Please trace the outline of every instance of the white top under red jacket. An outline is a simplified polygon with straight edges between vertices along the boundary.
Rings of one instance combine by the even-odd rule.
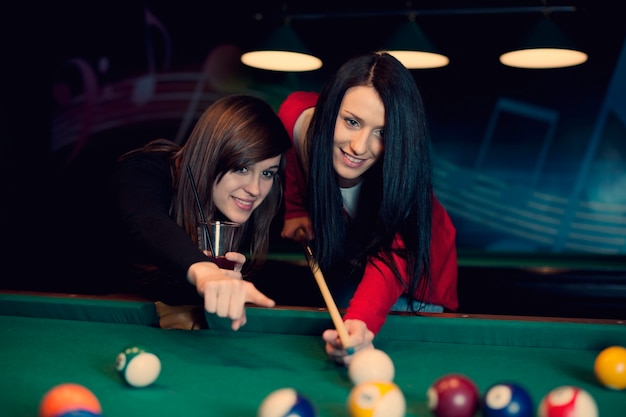
[[[426,294],[421,300],[426,303],[440,305],[449,310],[454,311],[458,308],[457,285],[457,274],[456,230],[443,206],[434,197],[433,204],[431,250],[431,269],[432,285],[425,288],[426,283],[421,280],[422,288],[418,288],[417,294]],[[366,266],[364,274],[351,300],[343,318],[362,320],[375,335],[381,329],[391,308],[404,291],[403,286],[398,282],[393,273],[381,260],[370,259]],[[286,158],[287,164],[285,176],[285,219],[308,216],[304,201],[307,192],[305,178],[297,158],[295,146],[287,151]],[[293,141],[295,123],[302,112],[307,109],[315,106],[318,96],[317,92],[294,92],[289,95],[281,105],[278,114]],[[399,271],[406,271],[406,261],[400,257],[394,256]],[[401,238],[398,234],[394,244],[403,245]],[[408,281],[406,274],[403,278]]]

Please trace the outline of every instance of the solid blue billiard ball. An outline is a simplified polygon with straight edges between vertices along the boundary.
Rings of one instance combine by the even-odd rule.
[[[273,391],[265,398],[259,407],[257,417],[316,417],[317,414],[313,405],[309,400],[293,388],[284,388]]]
[[[512,383],[499,383],[490,387],[486,392],[483,398],[483,417],[533,417],[534,413],[534,408],[532,399],[528,392],[518,384]]]
[[[118,372],[122,377],[126,383],[134,387],[144,387],[153,383],[158,377],[161,371],[161,363],[159,357],[155,354],[140,346],[129,346],[119,353],[116,358],[116,368]]]

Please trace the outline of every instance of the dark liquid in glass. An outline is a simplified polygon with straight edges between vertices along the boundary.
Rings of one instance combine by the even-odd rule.
[[[222,256],[218,257],[211,257],[211,260],[218,265],[219,268],[225,269],[234,270],[235,264],[236,263],[229,260],[228,261],[225,257]]]

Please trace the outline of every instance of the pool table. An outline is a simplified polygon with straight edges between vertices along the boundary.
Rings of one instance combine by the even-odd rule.
[[[320,417],[348,417],[347,400],[352,385],[345,369],[326,360],[320,333],[333,324],[326,310],[303,307],[248,308],[248,323],[237,332],[230,331],[228,322],[208,314],[210,329],[194,331],[160,329],[153,303],[146,300],[16,292],[2,292],[0,296],[0,340],[2,356],[0,363],[0,415],[14,417],[36,417],[40,399],[48,389],[59,383],[72,382],[83,384],[96,393],[107,417],[181,416],[255,417],[260,403],[271,391],[284,387],[296,388],[313,402]],[[462,373],[474,380],[482,393],[493,383],[512,380],[527,387],[536,405],[549,390],[561,385],[576,385],[588,390],[598,403],[600,417],[624,417],[626,413],[626,391],[614,391],[601,386],[594,377],[593,364],[598,351],[610,345],[626,345],[626,322],[619,320],[586,320],[531,317],[479,316],[442,313],[438,314],[390,314],[375,343],[390,356],[396,367],[396,381],[407,401],[407,416],[431,417],[427,404],[426,392],[430,384],[446,373]],[[115,359],[119,351],[132,343],[152,347],[162,360],[162,372],[154,384],[140,389],[127,386],[115,371]]]

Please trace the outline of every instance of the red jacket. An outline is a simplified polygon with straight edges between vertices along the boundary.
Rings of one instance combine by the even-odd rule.
[[[431,250],[431,269],[432,285],[424,290],[424,280],[416,294],[426,294],[421,301],[444,306],[448,311],[458,309],[457,284],[457,273],[456,230],[443,206],[433,197],[433,208]],[[355,292],[343,317],[345,319],[356,319],[364,321],[370,330],[376,334],[383,325],[392,306],[403,293],[403,286],[399,283],[390,269],[381,260],[369,259],[364,274]],[[297,159],[296,146],[290,148],[286,155],[287,166],[285,176],[286,187],[285,194],[285,219],[309,216],[304,202],[307,190],[304,176]],[[315,106],[319,93],[309,92],[294,92],[289,95],[281,105],[278,114],[292,139],[297,118],[304,110]],[[394,255],[399,271],[406,271],[406,260]],[[399,235],[394,243],[399,246],[404,245]],[[402,278],[407,281],[407,275]]]

